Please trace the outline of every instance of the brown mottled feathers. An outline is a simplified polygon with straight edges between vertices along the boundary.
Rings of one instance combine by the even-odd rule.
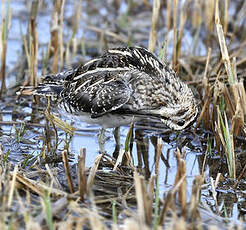
[[[59,107],[69,113],[78,115],[83,112],[87,112],[93,118],[97,118],[108,113],[126,113],[153,115],[159,117],[168,127],[178,130],[183,129],[193,122],[196,118],[198,110],[193,94],[186,84],[180,81],[176,76],[175,72],[164,63],[162,63],[151,53],[145,49],[140,47],[129,47],[125,48],[119,48],[110,50],[100,57],[96,58],[73,70],[45,77],[43,83],[38,86],[33,94],[48,96],[52,96],[56,101]]]

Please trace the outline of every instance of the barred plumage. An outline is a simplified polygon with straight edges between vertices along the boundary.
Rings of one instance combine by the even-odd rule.
[[[80,115],[86,113],[93,119],[97,119],[108,114],[132,114],[149,115],[159,117],[164,124],[173,129],[178,130],[184,129],[196,119],[198,111],[195,99],[192,92],[185,83],[181,82],[176,76],[175,72],[165,64],[163,64],[151,53],[144,48],[136,47],[111,49],[103,55],[84,64],[73,70],[66,71],[55,75],[46,76],[41,84],[31,92],[35,95],[51,96],[60,108],[73,115]]]

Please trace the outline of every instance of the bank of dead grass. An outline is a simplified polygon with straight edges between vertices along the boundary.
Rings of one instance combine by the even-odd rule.
[[[93,166],[89,169],[85,168],[86,149],[81,150],[77,165],[72,167],[68,160],[67,151],[63,151],[63,165],[58,169],[48,165],[44,168],[37,163],[31,170],[15,166],[7,161],[6,153],[1,150],[0,154],[1,172],[0,183],[1,215],[0,228],[5,229],[9,228],[14,229],[22,228],[31,229],[80,229],[85,226],[94,229],[148,229],[164,227],[168,229],[196,229],[205,227],[205,219],[209,220],[207,227],[213,229],[221,229],[224,220],[199,207],[199,198],[204,180],[204,175],[196,177],[193,185],[191,199],[187,201],[186,190],[186,168],[185,153],[177,149],[176,154],[178,168],[174,185],[163,197],[159,197],[158,188],[158,178],[160,173],[158,164],[161,151],[161,139],[157,141],[156,168],[155,175],[146,180],[138,172],[131,162],[130,147],[131,132],[129,132],[126,148],[120,152],[124,167],[128,166],[128,172],[120,165],[121,161],[110,159],[103,155],[98,155]],[[242,37],[237,38],[239,20],[237,16],[234,22],[229,21],[228,11],[230,6],[227,1],[204,1],[193,0],[181,5],[179,1],[168,1],[166,5],[156,1],[152,19],[152,27],[149,44],[151,50],[155,50],[158,28],[158,16],[159,7],[166,10],[166,29],[173,32],[173,49],[172,62],[173,66],[179,73],[187,76],[188,84],[192,85],[199,91],[201,111],[197,123],[196,128],[202,127],[212,132],[217,150],[222,156],[226,155],[229,177],[241,179],[244,175],[236,173],[235,138],[240,135],[245,136],[244,118],[246,112],[245,101],[246,97],[243,82],[244,77],[243,70],[245,63],[244,53],[245,42]],[[52,21],[51,38],[43,62],[47,68],[50,59],[51,70],[55,72],[63,67],[64,58],[68,61],[72,49],[73,57],[79,50],[77,45],[82,43],[75,36],[81,15],[77,12],[73,24],[74,32],[69,42],[65,47],[63,41],[63,22],[65,1],[57,1],[52,12]],[[24,84],[37,85],[38,46],[38,38],[36,28],[38,8],[37,1],[33,1],[27,37],[22,37],[27,61],[28,76]],[[100,35],[100,46],[107,48],[109,37],[119,42],[130,43],[129,35],[119,35],[115,32],[88,25],[88,29],[94,31]],[[183,57],[182,49],[185,45],[184,36],[185,27],[190,21],[188,15],[192,15],[192,29],[194,36],[194,42],[189,57]],[[206,57],[197,57],[195,53],[204,24],[207,32],[207,36],[202,38],[205,42],[207,53]],[[1,77],[4,73],[4,61],[6,53],[6,35],[2,40],[2,56]],[[98,168],[103,158],[107,160],[114,170],[105,171]],[[215,189],[217,184],[211,178],[211,183],[213,190],[213,197],[216,203]],[[55,118],[49,114],[47,119],[56,127]],[[47,142],[45,154],[49,154],[53,147]],[[228,40],[232,43],[234,39],[239,39],[236,45],[230,47]],[[2,22],[5,33],[8,25],[5,18]],[[229,31],[228,23],[232,23],[233,30]],[[64,175],[64,180],[59,176],[58,172]],[[2,79],[2,88],[4,85],[4,75]],[[66,126],[61,122],[60,127]],[[144,2],[145,7],[150,5]],[[43,73],[48,72],[43,68]],[[81,45],[85,50],[85,44]]]

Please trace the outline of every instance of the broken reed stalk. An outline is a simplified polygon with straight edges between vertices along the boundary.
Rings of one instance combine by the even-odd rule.
[[[93,185],[96,173],[100,162],[102,158],[103,154],[99,154],[96,158],[92,167],[91,167],[87,181],[87,186],[86,184],[87,190],[87,196],[90,193],[92,185]]]
[[[166,20],[166,24],[168,32],[170,31],[171,27],[171,13],[172,9],[171,4],[172,6],[172,0],[167,0],[167,5],[166,9],[167,13]]]
[[[223,24],[224,34],[227,34],[228,26],[228,11],[229,13],[228,7],[229,5],[228,0],[224,0],[224,13]]]
[[[54,2],[54,10],[52,13],[52,17],[51,36],[50,49],[52,49],[48,52],[51,54],[53,54],[52,73],[57,73],[58,71],[58,67],[59,53],[60,55],[60,60],[63,65],[63,40],[63,34],[62,36],[63,30],[63,26],[64,8],[65,0],[59,0]]]
[[[155,47],[157,39],[157,25],[159,16],[160,6],[160,0],[154,0],[153,4],[152,13],[152,20],[151,31],[149,37],[149,41],[148,48],[150,52],[154,52]]]
[[[176,153],[177,163],[177,167],[178,169],[176,174],[174,186],[177,187],[178,187],[178,196],[182,211],[182,215],[185,219],[186,213],[186,163],[184,159],[185,155],[185,152],[181,153],[179,149],[177,149],[175,153]]]
[[[173,14],[173,55],[172,62],[173,62],[172,64],[174,69],[176,70],[177,60],[177,8],[178,0],[174,0],[173,3],[174,1]]]
[[[173,197],[174,197],[172,192],[170,190],[165,198],[163,207],[160,213],[159,225],[163,225],[165,222],[168,211],[168,210],[172,205],[174,201]]]
[[[182,39],[183,35],[184,27],[186,22],[187,16],[186,4],[184,1],[183,3],[179,4],[181,5],[180,14],[179,31],[179,33],[177,35],[177,42],[176,47],[177,45],[176,54],[176,63],[178,62],[181,52]],[[178,68],[175,69],[178,71]]]
[[[125,155],[125,151],[122,149],[120,149],[119,152],[119,154],[114,165],[113,171],[115,171],[119,165],[122,161],[124,155]],[[127,160],[127,158],[125,157],[126,159],[124,160]]]
[[[68,162],[68,154],[66,150],[65,150],[62,152],[62,156],[65,170],[67,178],[69,189],[71,194],[72,192],[73,194],[74,190],[72,179],[70,172],[70,168]]]
[[[211,32],[212,30],[213,32],[214,23],[214,19],[215,5],[215,1],[213,0],[206,0],[205,3],[205,16],[206,20],[205,21],[206,29]]]
[[[204,175],[197,175],[193,181],[192,190],[192,191],[190,203],[189,210],[190,208],[190,213],[191,221],[192,223],[196,223],[197,219],[200,219],[199,211],[198,210],[198,206],[200,202],[201,191],[201,187],[204,182]]]
[[[212,190],[212,194],[215,204],[215,206],[217,214],[219,213],[218,204],[217,198],[216,193],[217,195],[216,188],[217,186],[219,181],[220,175],[220,173],[218,173],[216,178],[215,183],[212,177],[210,177],[210,181]]]
[[[65,58],[66,65],[70,65],[71,56],[70,55],[70,48],[72,45],[72,57],[74,57],[76,55],[77,51],[77,44],[78,42],[76,37],[75,36],[78,30],[81,16],[82,9],[82,0],[76,0],[78,1],[74,1],[74,14],[72,17],[72,35],[66,45]],[[82,54],[85,55],[85,49],[84,49],[83,38],[81,43],[82,47]]]
[[[130,161],[129,163],[129,158],[127,157],[127,153],[131,154],[132,143],[134,135],[133,133],[134,123],[134,117],[133,115],[132,120],[126,137],[124,151],[125,149],[125,153],[122,158],[122,163],[120,164],[125,165],[129,165]]]
[[[63,56],[64,52],[63,39],[63,25],[64,15],[64,11],[65,1],[67,0],[63,0],[61,4],[61,12],[60,19],[59,34],[59,49],[60,53],[59,51],[60,63],[59,62],[60,66],[60,71],[63,67],[63,62],[64,64]]]
[[[80,155],[78,157],[78,182],[80,198],[83,203],[84,201],[84,199],[87,191],[86,184],[86,168],[85,164],[86,154],[86,149],[84,148],[83,147],[80,151]]]
[[[222,57],[222,59],[224,63],[228,78],[230,84],[233,84],[234,82],[234,74],[233,72],[231,63],[229,57],[228,50],[226,44],[226,43],[222,26],[220,22],[219,13],[219,2],[220,1],[216,0],[215,15],[215,23],[218,37],[221,51]]]
[[[159,217],[159,200],[160,202],[159,193],[159,163],[162,152],[162,138],[160,137],[158,137],[157,142],[155,161],[155,172],[156,176],[155,180],[156,184],[155,199],[155,208],[154,223],[154,229],[157,229],[158,227],[160,215]]]
[[[10,210],[10,208],[12,204],[14,192],[15,189],[16,177],[18,170],[18,165],[16,164],[14,168],[14,171],[13,172],[11,185],[8,197],[8,201],[7,206]]]
[[[71,38],[69,42],[70,46],[71,44],[73,39],[74,39],[79,27],[79,24],[81,16],[82,8],[81,10],[82,6],[82,0],[79,0],[74,2],[74,12],[75,12],[72,19],[73,19],[72,37]]]
[[[192,27],[195,28],[199,28],[202,22],[202,20],[201,15],[202,17],[201,11],[202,3],[201,5],[199,0],[195,0],[193,5],[192,16]]]
[[[62,187],[57,177],[55,176],[54,175],[48,164],[45,164],[45,169],[46,167],[47,173],[48,173],[55,188],[62,190]]]
[[[76,129],[65,121],[62,120],[58,117],[52,114],[47,110],[45,112],[45,116],[47,119],[49,121],[56,126],[61,129],[65,132],[67,133],[71,136],[73,136],[74,132]]]
[[[137,211],[139,222],[140,228],[143,228],[146,224],[150,226],[151,224],[152,216],[152,214],[150,218],[149,213],[149,209],[153,210],[152,209],[152,203],[150,207],[149,205],[150,205],[148,201],[149,201],[147,194],[145,182],[143,177],[138,175],[138,174],[135,170],[134,173],[134,179],[136,195],[137,205]]]
[[[31,76],[30,82],[32,86],[37,86],[37,74],[38,56],[38,33],[36,27],[36,19],[38,11],[38,6],[39,2],[38,0],[34,0],[32,3],[31,13],[30,18],[29,26],[28,30],[30,35],[29,42],[30,46],[30,64],[29,69]]]
[[[219,14],[219,6],[218,0],[216,0],[215,19],[216,26],[219,42],[222,55],[222,59],[227,73],[230,89],[232,94],[232,97],[229,92],[225,98],[232,109],[229,109],[230,113],[231,118],[232,116],[233,122],[233,126],[231,130],[234,135],[238,135],[241,130],[244,130],[244,115],[246,114],[245,105],[245,90],[243,86],[242,88],[242,84],[238,83],[235,56],[232,63],[231,62],[229,58],[228,50],[226,44],[222,26],[220,23]],[[228,4],[227,0],[224,5]],[[227,91],[229,90],[225,89],[227,93]]]
[[[204,117],[205,123],[205,128],[208,129],[209,129],[210,119],[209,113],[210,101],[212,92],[211,91],[211,87],[209,83],[209,76],[207,75],[208,71],[208,68],[211,55],[211,48],[209,48],[208,51],[206,62],[206,64],[203,79],[203,84],[205,88],[205,102],[203,106],[202,110],[197,120],[196,125],[196,129],[199,127],[202,120]]]
[[[58,31],[58,17],[57,12],[54,12],[53,19],[52,18],[53,24],[51,30],[51,47],[53,55],[52,74],[53,73],[57,73],[58,71],[58,46],[59,48],[58,42],[59,44],[58,38],[59,40]],[[59,2],[58,0],[57,2]]]
[[[28,68],[28,76],[24,85],[30,84],[32,86],[37,86],[37,75],[38,55],[38,33],[36,27],[36,19],[38,11],[39,2],[38,0],[34,0],[32,3],[28,27],[27,30],[27,35],[25,36],[22,35],[22,39],[26,57]],[[35,96],[34,95],[34,100],[38,103],[37,97]]]
[[[1,27],[0,31],[1,37],[1,44],[0,48],[1,54],[0,52],[1,58],[0,79],[1,81],[0,98],[6,89],[5,75],[6,63],[7,44],[8,36],[11,20],[10,2],[9,0],[6,6],[6,16],[5,13],[4,7],[5,5],[5,1],[2,1],[2,5],[1,14],[2,12],[1,21]]]

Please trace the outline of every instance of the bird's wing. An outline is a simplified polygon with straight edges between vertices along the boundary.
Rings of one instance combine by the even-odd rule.
[[[131,91],[124,81],[120,80],[114,80],[116,81],[111,81],[104,83],[91,102],[91,118],[95,118],[99,117],[108,112],[114,111],[122,106],[126,103],[127,103],[130,97]]]

